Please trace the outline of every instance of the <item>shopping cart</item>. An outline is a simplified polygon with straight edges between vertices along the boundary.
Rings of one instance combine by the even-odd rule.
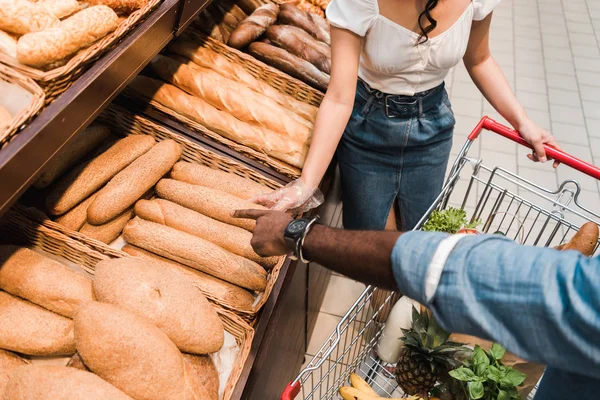
[[[420,229],[434,210],[452,206],[464,208],[471,217],[471,221],[478,220],[482,223],[478,229],[487,233],[500,233],[520,243],[541,246],[555,246],[566,242],[576,233],[580,225],[588,221],[600,224],[600,201],[596,199],[594,211],[587,208],[580,203],[581,191],[579,183],[573,180],[568,180],[559,185],[557,189],[545,188],[501,167],[486,167],[481,160],[468,157],[469,150],[483,129],[497,133],[523,146],[530,147],[517,132],[498,123],[490,118],[484,117],[471,133],[451,169],[442,192],[419,223],[415,229]],[[287,386],[281,397],[282,400],[293,400],[301,393],[301,399],[339,399],[338,389],[348,384],[350,374],[354,372],[363,377],[382,398],[399,398],[406,397],[398,386],[392,373],[394,365],[386,364],[377,357],[375,349],[384,326],[382,315],[388,311],[398,297],[395,293],[382,292],[370,286],[358,298],[314,357],[307,362],[297,378]],[[548,156],[600,181],[600,169],[556,149],[546,147]],[[381,293],[385,293],[383,299],[376,299]]]

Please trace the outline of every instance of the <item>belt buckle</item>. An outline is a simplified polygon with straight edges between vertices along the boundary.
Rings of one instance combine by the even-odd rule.
[[[397,118],[397,116],[391,115],[389,109],[389,102],[388,104],[389,95],[386,95],[384,99],[385,112],[386,116],[386,117],[391,118]]]

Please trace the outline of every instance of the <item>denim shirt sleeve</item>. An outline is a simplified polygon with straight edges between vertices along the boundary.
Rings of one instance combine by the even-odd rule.
[[[429,307],[443,327],[449,331],[468,334],[501,343],[514,353],[525,359],[579,374],[600,378],[600,257],[590,259],[574,251],[561,252],[551,249],[520,245],[508,239],[493,235],[476,235],[467,237],[460,241],[449,255],[434,297],[428,305],[424,294],[425,278],[431,259],[439,244],[448,235],[416,231],[403,234],[397,241],[392,254],[394,275],[401,292]]]

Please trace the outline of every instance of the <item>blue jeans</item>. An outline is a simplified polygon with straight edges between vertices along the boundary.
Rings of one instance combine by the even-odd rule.
[[[352,114],[336,153],[342,181],[343,221],[345,229],[384,230],[391,208],[398,204],[399,229],[404,231],[413,229],[441,191],[451,148],[455,119],[443,84],[431,90],[411,96],[388,95],[370,88],[364,81],[359,80]]]

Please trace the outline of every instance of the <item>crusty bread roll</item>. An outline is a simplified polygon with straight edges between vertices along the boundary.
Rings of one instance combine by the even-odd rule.
[[[276,22],[279,11],[279,6],[274,3],[268,3],[258,8],[238,25],[232,33],[228,42],[229,46],[239,49],[244,48],[257,39],[266,31],[266,29]]]
[[[22,358],[16,354],[5,350],[0,349],[0,399],[4,399],[4,395],[6,387],[13,373],[17,368],[25,366],[29,364],[27,360]],[[202,360],[204,358],[198,358]],[[196,358],[194,356],[194,361]]]
[[[99,301],[113,304],[148,318],[164,332],[182,352],[197,354],[208,354],[216,352],[223,346],[224,336],[223,324],[213,307],[199,290],[194,287],[190,281],[178,273],[147,263],[142,259],[131,257],[103,260],[97,263],[93,287],[96,297]]]
[[[179,263],[160,256],[127,243],[121,250],[134,257],[138,257],[143,259],[158,266],[181,274],[191,281],[193,285],[203,292],[208,298],[218,303],[224,304],[228,304],[238,309],[249,310],[252,306],[255,300],[254,296],[247,290],[235,285]]]
[[[211,358],[206,355],[197,355],[183,354],[184,360],[191,368],[195,374],[199,377],[201,383],[208,393],[210,400],[218,400],[219,398],[218,394],[219,390],[219,377],[218,372]]]
[[[96,196],[94,194],[88,198],[80,203],[75,207],[55,220],[58,223],[71,230],[78,231],[86,224],[87,216],[87,209]]]
[[[250,202],[224,192],[206,187],[190,184],[171,179],[163,179],[156,185],[156,190],[159,197],[171,201],[222,222],[243,228],[252,232],[256,224],[253,220],[235,218],[231,215],[235,210],[252,209],[258,209],[265,210],[265,207]]]
[[[75,310],[81,303],[93,300],[93,295],[91,279],[73,270],[61,263],[44,256],[27,248],[10,245],[0,245],[0,289],[11,294],[22,298],[58,314],[71,318]]]
[[[15,0],[0,0],[0,30],[20,35],[26,34],[30,32],[37,32],[59,24],[59,19],[45,7],[29,1]]]
[[[271,270],[278,262],[278,257],[264,258],[255,253],[251,245],[252,234],[241,228],[223,223],[192,210],[163,199],[155,199],[151,200],[139,200],[135,206],[135,214],[143,219],[165,225],[196,236],[209,241],[233,253],[260,264]]]
[[[319,16],[300,9],[292,4],[282,4],[280,8],[279,22],[286,25],[290,25],[298,27],[304,30],[312,36],[321,41],[327,44],[330,44],[330,36],[328,28],[328,24],[324,19]]]
[[[294,26],[286,25],[275,25],[268,28],[266,32],[266,36],[273,44],[286,50],[292,54],[305,60],[316,66],[320,70],[326,74],[330,74],[331,66],[331,50],[328,45],[315,39],[303,29]]]
[[[245,85],[255,91],[264,95],[310,122],[314,122],[318,108],[300,101],[291,96],[281,92],[267,83],[252,76],[244,67],[229,60],[221,54],[215,52],[208,48],[182,38],[170,43],[169,50],[175,53],[188,58],[201,67],[210,68],[224,76]]]
[[[75,351],[75,344],[73,330],[73,321],[69,319],[26,301],[13,296],[5,292],[0,291],[0,348],[24,354],[37,356],[72,355]]]
[[[94,124],[84,130],[54,156],[44,167],[38,179],[33,185],[38,188],[43,188],[48,186],[57,178],[100,145],[110,134],[110,129],[106,126],[98,124]]]
[[[136,10],[142,8],[149,0],[88,0],[89,5],[103,5],[107,6],[111,8],[116,12],[125,14],[129,14]]]
[[[257,291],[264,291],[266,287],[266,272],[260,265],[229,252],[212,243],[189,234],[166,226],[143,220],[139,218],[135,218],[126,225],[123,235],[126,241],[134,245],[163,256],[244,288]]]
[[[0,106],[0,133],[2,133],[8,128],[11,123],[13,118],[11,114],[4,108]]]
[[[133,400],[124,393],[99,377],[89,372],[61,366],[49,365],[28,365],[15,370],[7,387],[4,399],[15,400],[40,400],[44,399],[61,400]]]
[[[77,0],[38,0],[36,3],[45,7],[58,18],[62,19],[71,15],[80,10],[81,6]]]
[[[53,215],[61,215],[68,211],[87,198],[140,156],[150,150],[155,144],[155,139],[148,135],[132,135],[118,141],[108,149],[89,163],[80,166],[60,179],[48,196],[46,204],[49,213]]]
[[[267,154],[291,165],[301,168],[307,153],[306,143],[279,134],[268,129],[249,124],[239,120],[227,112],[219,110],[198,97],[190,95],[175,86],[142,76],[138,76],[133,80],[131,87],[146,99],[151,99],[200,124],[231,140]]]
[[[0,53],[3,53],[15,59],[16,59],[17,55],[17,39],[4,31],[0,30]],[[2,130],[1,123],[0,124],[0,131]]]
[[[168,173],[181,156],[182,152],[181,146],[173,140],[167,139],[158,143],[149,151],[140,157],[120,172],[98,192],[94,200],[88,208],[88,222],[95,225],[105,224],[121,214],[130,207],[158,182],[164,175]]]
[[[110,304],[95,302],[90,302],[80,307],[75,315],[74,320],[77,349],[87,367],[95,373],[136,400],[205,400],[196,393],[192,392],[191,388],[200,385],[197,377],[187,375],[182,354],[164,332],[154,325],[149,319],[139,316],[132,312]]]
[[[100,225],[93,225],[89,223],[85,223],[81,228],[79,232],[91,238],[107,244],[111,243],[118,238],[126,224],[133,216],[133,208],[130,208],[118,216],[104,224]]]
[[[17,59],[22,64],[38,68],[42,68],[68,58],[81,49],[87,47],[116,29],[118,25],[118,16],[113,10],[105,6],[93,6],[82,10],[70,17],[60,22],[59,26],[54,26],[39,32],[28,33],[19,38],[17,45]]]
[[[249,47],[249,53],[263,62],[281,70],[294,77],[303,81],[319,90],[325,92],[329,83],[329,76],[320,70],[315,66],[309,62],[298,57],[285,50],[266,43],[258,42],[254,42]]]

